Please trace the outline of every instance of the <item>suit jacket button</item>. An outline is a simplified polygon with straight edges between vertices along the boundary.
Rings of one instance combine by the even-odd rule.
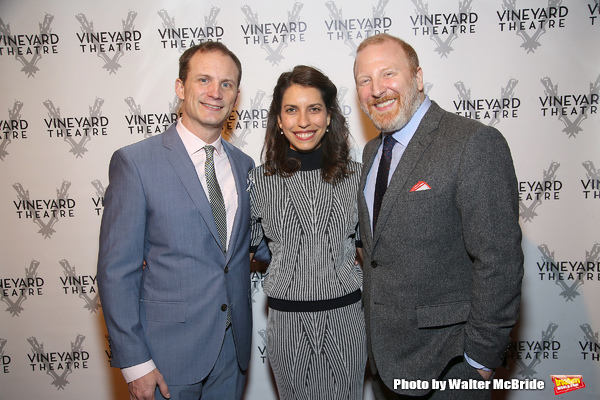
[[[229,269],[227,265],[224,269],[224,273],[228,273]]]
[[[222,311],[226,311],[227,310],[227,306],[226,304],[222,304],[221,309]]]
[[[377,263],[374,261],[372,261],[371,264],[372,268],[376,268],[377,267]]]

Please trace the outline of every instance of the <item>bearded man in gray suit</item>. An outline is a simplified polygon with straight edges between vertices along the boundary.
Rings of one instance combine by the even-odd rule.
[[[373,390],[377,399],[417,398],[438,399],[484,399],[492,397],[489,383],[481,382],[481,390],[432,390],[432,380],[490,380],[494,369],[500,366],[510,341],[509,335],[518,318],[523,270],[523,257],[519,224],[517,182],[508,144],[496,129],[445,111],[424,94],[423,75],[415,50],[404,41],[386,34],[369,37],[358,48],[354,68],[357,91],[361,108],[382,133],[366,145],[363,152],[364,165],[359,193],[360,228],[364,249],[364,301],[370,364],[374,373]],[[426,381],[429,388],[412,389],[401,381]]]

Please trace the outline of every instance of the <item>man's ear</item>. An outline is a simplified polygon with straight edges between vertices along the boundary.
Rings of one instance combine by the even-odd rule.
[[[184,85],[183,81],[179,78],[175,80],[175,90],[176,94],[179,98],[179,99],[183,101],[185,98],[185,94]]]
[[[418,67],[416,74],[417,83],[419,92],[422,92],[424,89],[423,76],[423,72],[421,68],[422,67]]]

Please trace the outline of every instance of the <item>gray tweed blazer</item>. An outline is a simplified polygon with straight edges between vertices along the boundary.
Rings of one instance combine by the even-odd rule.
[[[394,171],[382,204],[375,233],[371,232],[370,218],[363,191],[366,179],[382,140],[381,135],[367,143],[363,152],[363,169],[358,197],[361,235],[364,247],[364,301],[370,363],[386,385],[393,389],[393,379],[429,380],[437,378],[451,359],[466,352],[469,357],[490,368],[499,367],[510,341],[509,334],[518,317],[523,271],[523,258],[519,220],[517,181],[509,148],[504,138],[496,129],[445,111],[433,101]],[[420,181],[426,182],[430,190],[410,191]],[[420,395],[428,391],[412,390],[409,394]]]

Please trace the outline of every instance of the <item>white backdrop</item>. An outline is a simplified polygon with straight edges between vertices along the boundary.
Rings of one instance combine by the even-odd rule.
[[[364,0],[288,0],[174,1],[7,0],[0,2],[0,221],[0,399],[126,399],[126,388],[119,371],[109,368],[110,353],[96,286],[97,241],[109,160],[113,150],[160,132],[176,118],[177,103],[174,88],[178,59],[183,49],[203,40],[222,40],[244,63],[240,102],[228,122],[225,137],[259,162],[271,92],[279,74],[301,63],[321,68],[339,87],[339,99],[350,124],[354,142],[353,156],[359,161],[364,143],[377,134],[359,109],[351,70],[356,46],[368,35],[384,31],[406,39],[419,52],[428,94],[444,108],[497,127],[505,135],[512,150],[521,194],[521,224],[524,233],[525,271],[522,311],[510,351],[510,369],[498,375],[544,380],[545,390],[500,390],[494,397],[513,399],[591,399],[600,397],[600,314],[596,309],[600,299],[600,119],[598,114],[600,82],[600,13],[598,0]],[[261,272],[252,273],[255,328],[253,350],[246,399],[276,399],[265,351],[266,314]],[[553,391],[550,374],[581,374],[586,388],[555,397]],[[368,383],[365,398],[372,399]]]

